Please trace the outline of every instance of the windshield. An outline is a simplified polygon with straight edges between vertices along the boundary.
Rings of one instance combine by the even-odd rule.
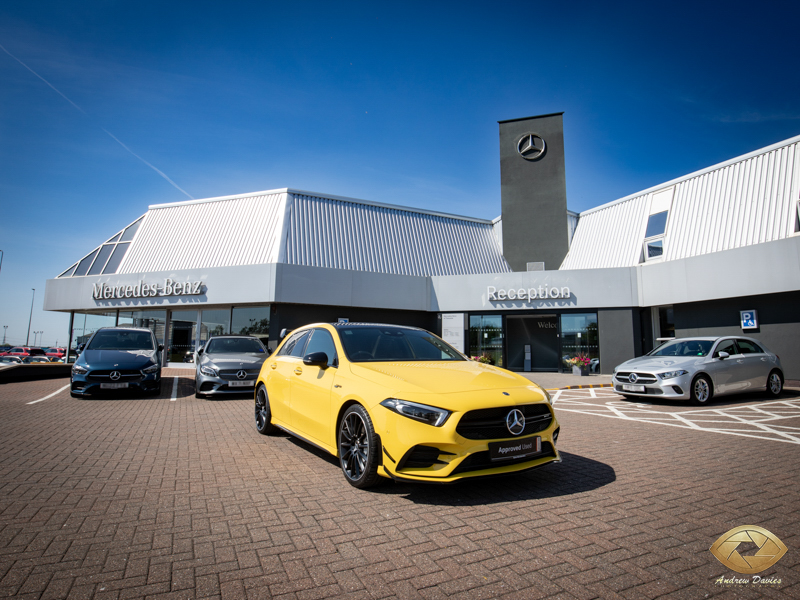
[[[208,343],[206,350],[206,354],[227,353],[266,353],[263,346],[257,339],[241,338],[212,338]]]
[[[698,356],[700,357],[707,356],[713,345],[713,340],[674,340],[663,345],[655,349],[648,354],[651,356]]]
[[[344,328],[340,330],[342,343],[349,360],[356,362],[394,361],[447,361],[466,360],[459,352],[429,332],[418,330],[375,326],[377,327],[364,327]]]
[[[98,330],[89,343],[86,349],[93,350],[123,350],[127,351],[136,350],[154,350],[152,335],[149,331],[115,330]]]

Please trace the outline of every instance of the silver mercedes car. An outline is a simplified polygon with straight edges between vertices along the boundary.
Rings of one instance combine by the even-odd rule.
[[[255,382],[268,353],[259,339],[251,336],[226,335],[212,337],[198,352],[195,382],[196,388],[195,397],[200,398],[216,397],[245,392],[253,393]]]
[[[615,368],[613,378],[614,389],[626,398],[643,397],[688,400],[700,405],[706,404],[715,397],[736,393],[765,390],[771,397],[777,397],[783,389],[784,376],[779,356],[771,352],[758,340],[739,336],[705,337],[675,339],[665,343],[646,355],[626,361]]]

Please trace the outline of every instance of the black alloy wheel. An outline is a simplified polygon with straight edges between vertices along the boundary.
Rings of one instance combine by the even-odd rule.
[[[271,423],[271,413],[269,401],[265,385],[259,385],[255,397],[255,416],[256,428],[259,433],[263,435],[267,435],[276,433],[280,430]]]
[[[770,397],[775,398],[779,397],[783,389],[783,379],[780,372],[778,370],[774,370],[768,375],[767,386],[767,391]]]
[[[713,388],[707,376],[703,375],[699,375],[692,381],[690,394],[692,402],[697,405],[706,405],[710,403],[713,396]]]
[[[346,410],[341,420],[337,437],[340,463],[344,474],[348,482],[356,488],[363,489],[373,486],[381,479],[377,473],[379,450],[380,443],[368,413],[361,405],[354,404]]]

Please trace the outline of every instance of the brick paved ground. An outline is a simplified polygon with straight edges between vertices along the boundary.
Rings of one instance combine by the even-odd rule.
[[[160,399],[74,400],[65,390],[37,404],[27,404],[63,387],[65,380],[0,385],[0,595],[34,599],[219,598],[353,599],[526,598],[800,598],[800,445],[572,413],[561,412],[563,463],[511,478],[469,482],[448,487],[390,484],[369,492],[355,490],[344,481],[336,461],[288,437],[262,437],[254,430],[251,400],[195,400],[189,370],[172,402],[170,377]],[[741,524],[761,525],[780,537],[790,550],[779,563],[762,574],[782,578],[782,587],[753,589],[714,585],[715,578],[732,575],[707,550],[721,534]]]

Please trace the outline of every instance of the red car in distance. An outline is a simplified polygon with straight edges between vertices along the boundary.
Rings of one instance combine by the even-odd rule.
[[[51,360],[55,358],[59,359],[63,359],[66,353],[65,348],[52,347],[45,349],[46,356]]]
[[[5,354],[11,356],[18,356],[22,357],[31,355],[31,347],[13,347]]]

